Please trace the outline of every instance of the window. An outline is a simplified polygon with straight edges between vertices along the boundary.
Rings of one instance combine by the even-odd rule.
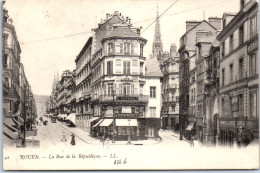
[[[256,74],[256,54],[252,54],[250,57],[250,76],[252,76]]]
[[[130,61],[124,61],[123,64],[123,74],[126,75],[130,75]]]
[[[244,27],[243,23],[241,27],[240,25],[239,32],[239,45],[242,45],[244,42]]]
[[[4,54],[3,61],[3,67],[7,68],[5,67],[7,67],[8,59],[8,55],[6,54]]]
[[[232,34],[229,39],[229,41],[230,51],[228,52],[234,51],[233,50],[233,40],[234,42],[233,38],[233,34]]]
[[[243,79],[243,72],[244,74],[243,65],[243,58],[239,59],[239,79]]]
[[[9,112],[13,111],[12,110],[12,102],[13,101],[9,100]]]
[[[131,107],[131,113],[135,113],[135,107]]]
[[[233,64],[230,64],[230,82],[233,82]]]
[[[114,44],[112,43],[108,43],[108,51],[109,55],[110,55],[114,53]]]
[[[257,96],[255,91],[254,93],[250,93],[250,116],[252,117],[256,117],[257,119]]]
[[[112,75],[113,73],[113,61],[108,61],[107,64],[107,75]]]
[[[150,107],[150,116],[152,117],[156,117],[156,107]]]
[[[150,87],[150,98],[156,98],[156,87]]]
[[[257,34],[257,15],[255,15],[251,18],[250,23],[250,36],[251,38]]]
[[[239,94],[238,99],[238,103],[239,109],[238,112],[239,110],[239,115],[242,116],[243,116],[243,94]]]
[[[9,46],[7,44],[8,35],[4,35],[3,38],[3,43],[5,46]]]
[[[225,55],[225,40],[222,44],[222,56],[226,56]],[[222,57],[222,58],[223,58],[224,57]]]
[[[107,84],[107,94],[108,96],[112,96],[113,94],[113,84],[111,83],[112,84]]]
[[[130,43],[124,43],[124,51],[125,55],[129,55],[130,53]]]
[[[142,95],[143,95],[143,84],[140,84],[140,89],[139,94]]]
[[[142,44],[140,44],[140,56],[143,56],[143,49],[144,45]]]
[[[226,85],[225,84],[224,81],[225,83],[225,69],[222,69],[222,86]]]
[[[143,67],[144,63],[142,62],[140,62],[140,75],[143,75]]]
[[[123,43],[120,43],[120,54],[124,54],[123,53],[124,48]]]
[[[122,88],[123,90],[123,94],[125,95],[129,95],[130,93],[130,84],[123,84]]]

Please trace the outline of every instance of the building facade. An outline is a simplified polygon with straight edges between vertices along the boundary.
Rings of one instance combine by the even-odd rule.
[[[197,43],[197,32],[208,32],[215,33],[218,28],[218,25],[216,25],[216,21],[209,18],[209,22],[205,20],[201,21],[186,21],[186,32],[180,39],[180,47],[178,51],[179,52],[180,60],[179,72],[180,78],[180,95],[179,99],[180,109],[180,140],[184,136],[189,139],[191,138],[191,133],[196,133],[195,131],[197,115],[198,110],[197,99],[197,80],[198,74],[197,76],[196,57],[196,48],[195,44]],[[199,116],[203,116],[200,113]]]
[[[76,126],[83,129],[90,129],[90,124],[89,120],[93,117],[93,113],[91,107],[91,78],[91,53],[92,41],[92,37],[90,37],[77,57],[75,61],[76,63],[75,80],[74,78],[75,84],[75,89],[76,109]]]
[[[168,129],[178,130],[179,128],[179,102],[178,104],[179,96],[179,56],[177,52],[177,48],[175,44],[172,44],[170,49],[170,53],[168,59],[167,59],[160,64],[160,68],[163,74],[162,87],[162,107],[161,111],[162,121],[162,128],[165,129],[170,128]]]
[[[259,56],[258,51],[258,25],[257,21],[258,11],[258,3],[254,0],[246,1],[244,0],[240,1],[241,9],[227,24],[227,22],[223,24],[224,27],[222,32],[216,37],[220,42],[220,87],[219,91],[220,95],[220,110],[218,132],[220,143],[224,145],[233,145],[236,141],[241,142],[241,138],[239,134],[239,128],[243,129],[244,138],[248,138],[251,140],[253,137],[258,138],[258,116],[259,112],[258,107],[258,97],[259,93],[258,84],[259,83],[258,76],[259,71],[258,64],[259,64],[258,59]],[[223,22],[226,18],[225,14],[223,16]]]

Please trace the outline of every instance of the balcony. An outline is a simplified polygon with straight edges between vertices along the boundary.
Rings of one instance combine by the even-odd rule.
[[[177,84],[168,84],[167,87],[169,89],[173,89],[177,88]]]
[[[114,97],[114,101],[117,102],[130,102],[147,103],[148,101],[148,95],[126,95],[116,94]],[[95,100],[99,100],[101,102],[113,102],[113,96],[111,95],[102,95],[97,99]]]

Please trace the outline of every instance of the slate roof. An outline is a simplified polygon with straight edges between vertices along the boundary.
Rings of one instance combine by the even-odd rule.
[[[158,60],[156,59],[158,58],[150,58],[145,61],[146,65],[146,76],[151,77],[163,77],[163,75],[160,69]]]

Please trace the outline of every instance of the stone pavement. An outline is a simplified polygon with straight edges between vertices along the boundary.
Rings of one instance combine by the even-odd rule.
[[[100,142],[100,139],[95,138],[90,135],[90,131],[89,130],[85,130],[75,127],[69,127],[64,123],[58,122],[57,120],[57,124],[61,126],[68,131],[72,133],[83,141],[89,144],[100,145],[102,145],[102,142]],[[161,142],[160,140],[154,140],[150,139],[152,140],[145,140],[131,141],[131,144],[136,145],[152,145],[157,144]],[[115,141],[115,143],[110,142],[110,145],[127,145],[127,141]]]

